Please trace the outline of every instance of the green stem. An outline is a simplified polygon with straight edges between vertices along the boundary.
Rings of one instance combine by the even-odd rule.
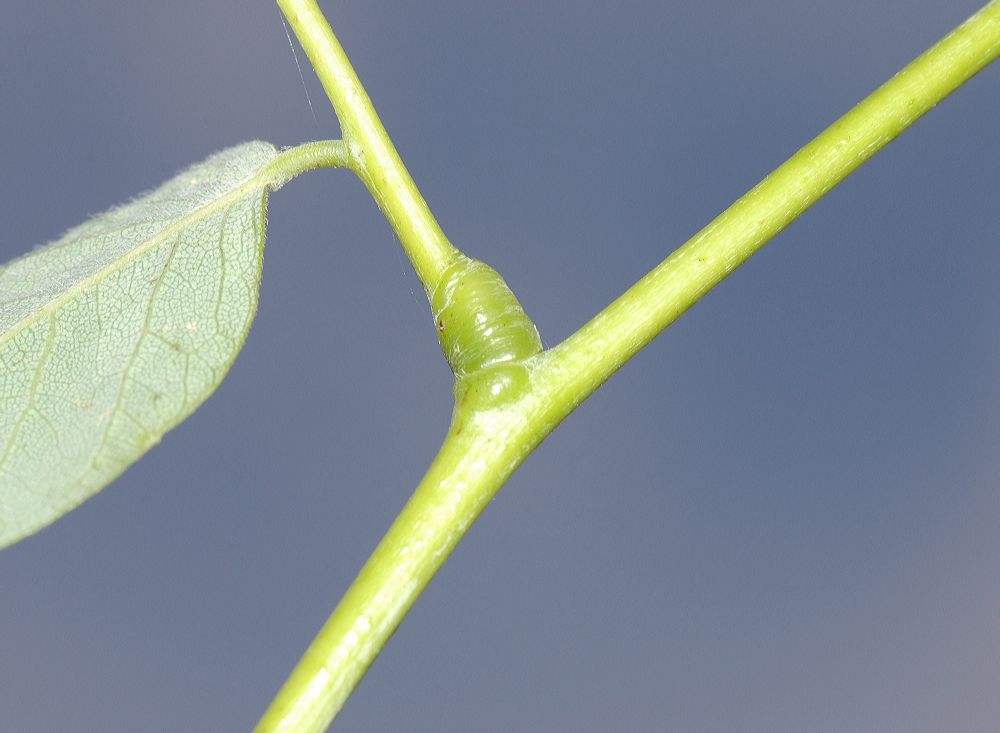
[[[915,121],[1000,55],[1000,0],[993,0],[811,141],[562,344],[551,351],[549,368],[556,379],[551,388],[568,404],[577,404],[726,276]]]
[[[401,160],[360,81],[315,0],[276,0],[312,64],[337,114],[352,160],[352,168],[364,182],[397,235],[429,297],[444,270],[458,254],[441,229]]]
[[[488,369],[458,380],[453,421],[440,452],[413,495],[299,663],[256,729],[258,733],[318,733],[325,730],[413,603],[486,504],[534,447],[589,394],[664,328],[822,196],[936,104],[1000,54],[1000,0],[995,0],[942,40],[796,154],[579,331],[554,349],[496,369]],[[278,0],[297,33],[307,33],[303,43],[321,78],[341,79],[325,86],[342,118],[346,140],[368,140],[372,133],[349,132],[359,119],[375,119],[369,103],[335,41],[310,36],[318,28],[329,29],[311,0]],[[387,165],[392,171],[368,180],[369,188],[404,186],[401,196],[420,203],[415,209],[378,200],[399,233],[423,226],[426,207],[407,176],[401,185],[398,159],[385,137],[389,159],[374,155],[363,166]],[[416,225],[392,219],[418,213]],[[348,108],[360,103],[364,111],[356,115]],[[309,53],[310,43],[322,50]]]
[[[344,140],[323,140],[303,144],[284,150],[265,167],[261,174],[267,179],[272,190],[279,188],[289,180],[302,173],[324,167],[351,168],[350,159]]]
[[[397,626],[477,516],[533,446],[527,442],[522,411],[509,404],[510,409],[472,412],[464,416],[459,409],[440,451],[420,484],[314,640],[255,729],[256,733],[315,733],[324,732]]]

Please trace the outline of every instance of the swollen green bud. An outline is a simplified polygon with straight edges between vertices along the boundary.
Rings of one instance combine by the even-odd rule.
[[[462,256],[446,269],[431,298],[431,305],[442,350],[455,375],[459,378],[489,367],[521,361],[540,352],[543,346],[537,330],[500,274],[484,263]]]

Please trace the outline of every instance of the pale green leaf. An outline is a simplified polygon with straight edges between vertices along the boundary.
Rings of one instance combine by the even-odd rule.
[[[0,268],[0,548],[38,530],[97,492],[160,440],[162,435],[190,414],[219,384],[242,345],[256,309],[264,236],[267,195],[272,180],[264,173],[279,152],[267,143],[253,142],[222,151],[127,205],[111,210],[66,233],[62,238]]]

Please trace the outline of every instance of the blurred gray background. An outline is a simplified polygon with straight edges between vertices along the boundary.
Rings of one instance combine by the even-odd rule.
[[[1000,70],[982,73],[809,212],[616,375],[530,458],[474,527],[374,665],[334,728],[338,731],[841,731],[974,732],[1000,728],[1000,246]],[[204,407],[107,490],[41,534],[0,553],[0,728],[17,732],[248,731],[427,467],[450,418],[450,374],[438,350],[425,300],[389,229],[360,183],[340,170],[303,175],[273,196],[259,315],[230,376]],[[342,1],[323,4],[405,160],[454,243],[503,272],[551,345],[561,340],[821,129],[975,9],[980,0],[467,3]],[[93,2],[7,4],[0,30],[2,261],[14,257],[223,147],[256,137],[284,145],[338,134],[335,118],[303,58],[314,121],[276,7],[269,1]]]

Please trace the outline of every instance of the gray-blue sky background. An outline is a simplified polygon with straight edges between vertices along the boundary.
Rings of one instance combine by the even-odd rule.
[[[1000,71],[999,66],[981,74],[815,207],[630,363],[547,440],[500,493],[390,642],[334,727],[339,731],[887,731],[972,733],[1000,726],[1000,295]],[[107,490],[44,532],[0,554],[0,728],[11,731],[247,731],[253,724],[432,459],[450,413],[450,374],[438,350],[424,298],[388,227],[360,184],[344,171],[323,171],[297,179],[272,196],[260,312],[231,374],[206,405]],[[816,133],[976,8],[978,1],[478,3],[439,0],[381,3],[350,1],[323,4],[405,160],[453,242],[504,273],[550,344],[562,339]],[[11,4],[0,27],[0,159],[5,261],[228,145],[256,137],[284,145],[337,134],[336,120],[306,65],[314,123],[276,9],[269,1],[94,2]]]

